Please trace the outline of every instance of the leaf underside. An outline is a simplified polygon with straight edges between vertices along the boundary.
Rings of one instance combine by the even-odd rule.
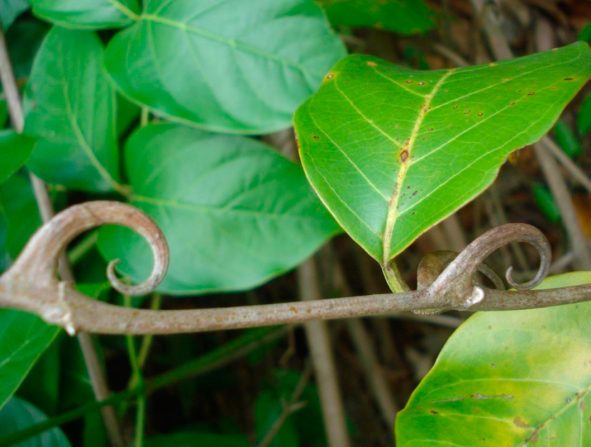
[[[396,421],[397,446],[428,447],[440,445],[462,447],[513,447],[558,446],[581,447],[591,445],[591,343],[588,325],[591,314],[591,302],[533,310],[477,313],[462,325],[448,341],[432,370],[423,380]],[[544,288],[573,286],[591,283],[591,272],[577,272],[549,278],[543,282]]]
[[[513,151],[537,140],[550,128],[566,105],[591,75],[591,59],[588,44],[577,43],[559,49],[498,63],[449,70],[419,71],[402,68],[373,57],[356,55],[345,58],[328,73],[320,90],[297,110],[295,120],[302,162],[309,180],[324,203],[344,229],[375,259],[385,265],[429,228],[461,207],[491,184],[504,160]]]

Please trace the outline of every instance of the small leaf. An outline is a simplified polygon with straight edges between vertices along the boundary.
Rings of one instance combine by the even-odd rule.
[[[581,135],[585,135],[591,132],[591,94],[588,94],[584,99],[581,105],[577,115],[577,126],[578,130]]]
[[[17,17],[29,8],[29,0],[0,0],[0,22],[4,30],[8,30]]]
[[[47,420],[47,416],[36,407],[30,403],[24,400],[14,397],[0,412],[0,436],[5,436],[24,429],[28,427]],[[70,443],[60,428],[57,427],[52,429],[18,444],[19,446],[34,447],[71,447]]]
[[[54,27],[48,34],[36,58],[26,93],[26,114],[25,133],[39,138],[27,167],[47,182],[62,184],[70,188],[91,191],[109,191],[117,187],[118,171],[118,156],[115,124],[115,93],[102,69],[103,48],[98,38],[93,32],[72,31]]]
[[[250,288],[294,267],[339,229],[313,194],[300,168],[261,143],[249,138],[214,134],[176,124],[169,123],[146,126],[130,137],[125,154],[126,168],[133,190],[130,203],[149,214],[160,225],[166,236],[171,250],[171,262],[167,276],[161,286],[163,292],[180,294],[235,290]],[[110,227],[100,230],[99,247],[106,259],[121,258],[120,270],[138,282],[149,273],[152,261],[147,246],[140,237],[123,228]]]
[[[295,123],[303,166],[308,178],[325,204],[345,230],[375,259],[385,265],[425,231],[472,199],[492,183],[500,167],[511,152],[537,140],[550,129],[565,106],[588,79],[591,73],[591,54],[587,44],[577,43],[556,50],[494,64],[448,70],[420,71],[405,69],[373,57],[356,55],[345,58],[329,72],[321,89],[296,112]]]
[[[23,135],[18,134],[11,130],[0,130],[0,185],[4,182],[17,171],[28,159],[33,147],[34,140]]]
[[[37,205],[29,180],[25,176],[15,175],[6,181],[0,188],[0,214],[4,216],[5,239],[4,243],[0,246],[0,250],[5,250],[11,259],[15,259],[20,253],[25,244],[40,225],[41,221]]]
[[[532,186],[532,191],[534,199],[538,207],[549,221],[555,223],[561,220],[561,215],[560,210],[551,192],[546,185],[537,183]]]
[[[43,19],[64,27],[80,29],[100,29],[121,27],[128,25],[133,22],[140,10],[137,0],[32,0],[32,5],[34,14]]]
[[[554,130],[554,134],[556,142],[563,151],[571,158],[575,158],[581,154],[583,149],[580,142],[573,131],[569,127],[564,120],[559,120],[556,124]]]
[[[213,131],[260,134],[288,127],[296,107],[318,87],[324,74],[344,53],[343,45],[330,29],[319,7],[311,0],[221,0],[202,2],[190,0],[161,1],[146,0],[144,13],[132,27],[116,35],[107,48],[105,64],[118,88],[131,99],[153,108],[155,112]]]
[[[383,29],[402,34],[412,34],[426,32],[434,27],[433,12],[422,0],[320,0],[319,2],[325,10],[332,24],[336,26],[341,25],[355,27],[371,27]]]
[[[17,389],[39,357],[49,346],[60,330],[58,327],[48,325],[34,315],[17,311],[0,309],[0,409],[4,405]]]
[[[557,446],[585,446],[591,443],[591,399],[589,395],[591,384],[591,340],[588,325],[591,314],[591,302],[525,311],[481,312],[471,317],[456,331],[446,344],[433,368],[414,392],[405,409],[399,413],[396,423],[397,445],[415,447],[441,445],[477,446],[481,447],[550,445]],[[540,288],[563,287],[591,283],[591,272],[575,272],[546,279]]]

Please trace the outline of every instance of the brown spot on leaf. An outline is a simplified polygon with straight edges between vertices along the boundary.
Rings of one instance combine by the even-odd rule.
[[[480,117],[484,116],[484,112],[481,111],[476,114]]]
[[[371,67],[376,67],[377,65],[377,63],[373,61],[367,61],[367,63],[366,64]]]
[[[439,414],[439,412],[433,409],[431,409],[430,412],[431,414],[435,415]]]
[[[410,79],[407,79],[405,82],[408,84],[412,84],[414,81]]]
[[[416,84],[419,86],[424,86],[425,84],[425,82],[421,81]]]
[[[534,91],[530,91],[526,94],[529,96],[533,96],[537,93]]]
[[[519,417],[515,417],[513,420],[514,425],[518,427],[525,428],[529,427],[529,425],[526,421],[522,419],[518,416]]]
[[[332,72],[330,72],[326,74],[324,79],[326,80],[324,81],[329,81],[335,78],[335,74]]]
[[[572,81],[576,79],[573,77],[566,77],[562,79],[565,81]]]
[[[312,135],[312,139],[315,141],[319,141],[320,139],[321,138],[317,135]]]
[[[408,151],[405,148],[400,154],[400,161],[404,163],[408,159],[409,155]]]

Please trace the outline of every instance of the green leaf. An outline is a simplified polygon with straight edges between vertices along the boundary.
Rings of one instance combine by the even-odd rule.
[[[4,405],[17,389],[41,354],[46,350],[58,333],[60,328],[48,325],[34,315],[17,311],[1,309],[0,314],[0,409]]]
[[[257,397],[255,405],[255,416],[257,441],[261,442],[277,421],[281,417],[286,403],[273,390],[267,389],[263,389]],[[276,434],[269,446],[270,447],[298,447],[300,443],[297,431],[292,417],[288,417],[283,423],[280,429]]]
[[[0,214],[4,216],[5,234],[5,243],[0,246],[13,260],[17,257],[26,243],[39,226],[41,222],[35,198],[28,178],[20,175],[16,175],[7,180],[0,188]]]
[[[4,436],[26,428],[30,426],[47,420],[47,416],[36,407],[30,403],[24,400],[14,397],[0,412],[0,436]],[[70,443],[60,428],[57,427],[52,429],[18,444],[19,447],[71,447]]]
[[[455,211],[490,185],[510,152],[534,142],[550,129],[564,107],[591,75],[591,53],[587,44],[576,43],[560,49],[508,61],[479,66],[447,70],[425,71],[408,70],[370,56],[352,55],[339,62],[327,76],[320,91],[297,110],[295,121],[303,166],[308,178],[325,204],[345,230],[374,258],[385,265],[425,231]]]
[[[554,136],[558,145],[564,152],[567,155],[571,158],[575,158],[581,154],[583,150],[580,142],[575,134],[566,123],[564,120],[559,120],[556,124],[554,131]]]
[[[149,106],[156,112],[209,130],[236,133],[266,133],[288,127],[296,107],[318,87],[324,74],[344,53],[344,47],[328,26],[320,8],[311,0],[211,0],[196,2],[192,0],[146,0],[144,13],[130,29],[122,31],[110,43],[105,54],[105,65],[120,90],[132,100]]]
[[[591,444],[591,401],[589,394],[591,383],[591,337],[587,324],[591,316],[591,302],[525,311],[489,312],[475,314],[456,331],[444,347],[434,367],[414,392],[405,409],[399,413],[396,423],[397,445],[414,447],[442,445],[491,447],[504,446],[585,446]],[[591,283],[591,272],[578,272],[546,279],[542,288],[571,286]]]
[[[162,435],[153,437],[146,440],[144,444],[145,447],[158,447],[181,446],[205,446],[228,447],[250,447],[251,444],[245,439],[239,436],[223,435],[199,431],[191,431],[187,432],[183,432],[167,435]]]
[[[16,19],[16,18],[30,7],[28,0],[0,0],[0,22],[4,30],[8,30],[9,28]]]
[[[4,182],[17,171],[25,163],[32,151],[34,140],[23,135],[18,134],[11,130],[0,130],[0,185]]]
[[[32,5],[34,14],[43,19],[64,27],[80,29],[98,29],[122,27],[128,25],[133,22],[140,10],[137,0],[32,0]]]
[[[170,247],[171,261],[168,273],[160,288],[168,293],[204,293],[208,291],[225,291],[251,288],[297,265],[339,229],[313,194],[300,168],[260,142],[244,137],[213,134],[176,124],[168,123],[146,126],[130,137],[125,154],[126,170],[133,189],[131,203],[151,216],[164,231]],[[152,260],[147,245],[140,237],[123,228],[110,227],[100,230],[99,247],[106,259],[121,258],[120,270],[137,281],[146,277],[151,269]]]
[[[103,49],[98,37],[93,32],[72,31],[54,27],[48,34],[36,58],[26,92],[26,114],[25,133],[39,138],[28,165],[39,177],[50,183],[62,184],[70,188],[91,191],[108,191],[117,188],[118,170],[118,155],[116,138],[115,111],[116,104],[115,93],[103,71],[102,65]]]
[[[579,109],[577,116],[577,126],[578,130],[581,135],[585,135],[591,131],[591,94],[588,94],[584,99]]]
[[[543,184],[535,183],[537,184],[532,185],[532,191],[534,199],[538,207],[549,221],[555,223],[561,220],[561,215],[560,210],[551,192],[547,186]]]
[[[433,28],[435,24],[433,17],[433,11],[421,0],[320,0],[319,2],[325,10],[332,24],[336,26],[341,25],[355,27],[371,27],[383,29],[402,34],[413,34],[425,32]]]

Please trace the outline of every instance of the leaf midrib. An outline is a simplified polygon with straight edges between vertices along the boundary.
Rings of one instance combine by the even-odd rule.
[[[152,197],[139,194],[133,194],[130,198],[131,201],[135,201],[147,203],[158,206],[186,210],[198,213],[221,214],[230,214],[243,215],[258,218],[281,219],[287,219],[299,221],[309,221],[309,217],[290,214],[283,214],[260,212],[249,210],[239,209],[222,206],[214,206],[199,204],[188,203],[180,200]]]

